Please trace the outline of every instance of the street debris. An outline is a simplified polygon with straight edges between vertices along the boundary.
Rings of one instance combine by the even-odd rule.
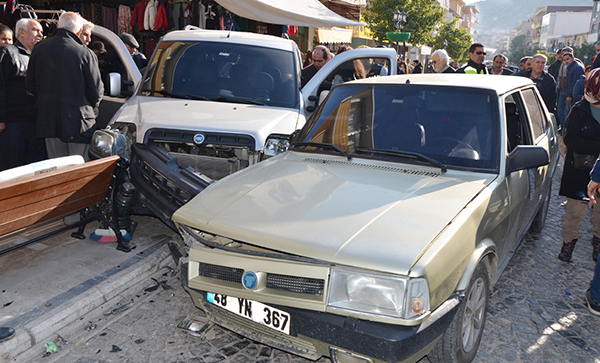
[[[95,329],[97,328],[97,324],[95,324],[90,321],[89,320],[89,324],[86,325],[85,328],[86,331],[90,331]]]
[[[57,351],[57,347],[55,341],[51,340],[45,343],[46,354],[47,353],[56,353]]]
[[[14,301],[9,301],[11,302],[8,302],[2,305],[5,307],[6,307],[12,304],[13,302]]]
[[[144,342],[144,339],[140,338],[141,339],[138,339],[134,341],[136,344],[140,344]]]
[[[112,345],[112,350],[111,348],[110,352],[118,352],[123,350],[116,345]]]
[[[118,303],[112,308],[107,312],[103,315],[108,315],[112,314],[115,315],[119,313],[132,307],[133,303],[133,298],[130,302],[124,303],[120,302]]]

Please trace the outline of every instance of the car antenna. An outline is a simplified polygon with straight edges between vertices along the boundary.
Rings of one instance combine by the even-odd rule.
[[[405,83],[406,84],[410,84],[410,80],[408,78]]]

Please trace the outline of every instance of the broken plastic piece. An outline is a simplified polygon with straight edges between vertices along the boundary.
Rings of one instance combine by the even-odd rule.
[[[46,354],[47,353],[55,353],[57,352],[57,348],[56,343],[52,340],[51,340],[45,343]]]

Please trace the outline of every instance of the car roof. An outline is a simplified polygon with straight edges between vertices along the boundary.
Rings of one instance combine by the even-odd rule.
[[[505,93],[534,83],[529,78],[518,76],[494,75],[449,74],[439,74],[429,73],[427,74],[414,74],[367,78],[346,83],[355,85],[360,83],[377,84],[403,84],[410,83],[411,85],[446,86],[450,86],[485,89],[494,91],[500,95]]]
[[[173,31],[166,34],[162,39],[166,41],[206,41],[225,42],[235,44],[242,44],[279,49],[289,51],[293,51],[292,41],[287,39],[273,36],[247,32],[218,30],[206,30],[198,28],[187,30]]]

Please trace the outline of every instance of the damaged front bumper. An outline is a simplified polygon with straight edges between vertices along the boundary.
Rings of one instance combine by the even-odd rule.
[[[132,148],[130,170],[131,181],[136,186],[136,196],[146,208],[174,230],[177,229],[171,218],[174,212],[211,184],[212,180],[199,174],[191,167],[181,168],[178,164],[176,157],[171,155],[165,150],[157,146],[140,144],[134,144]]]
[[[270,304],[274,308],[282,310],[290,314],[290,334],[285,334],[242,317],[207,301],[207,292],[194,289],[184,284],[196,307],[200,308],[206,315],[208,320],[247,338],[314,361],[325,355],[336,361],[335,355],[350,355],[357,358],[356,362],[416,362],[430,351],[450,324],[456,313],[462,298],[458,295],[454,295],[432,313],[424,323],[416,326],[402,326],[369,321],[327,313]]]

